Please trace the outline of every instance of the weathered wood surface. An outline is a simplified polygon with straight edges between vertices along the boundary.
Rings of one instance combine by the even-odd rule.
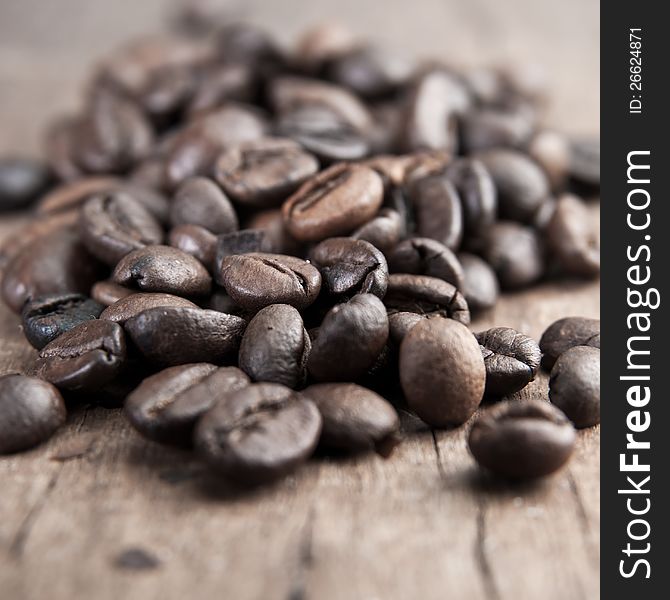
[[[66,426],[51,442],[29,453],[0,459],[0,597],[4,600],[98,598],[150,599],[154,598],[307,599],[573,600],[598,598],[599,524],[599,428],[580,432],[577,452],[567,469],[551,479],[528,487],[508,487],[480,475],[465,447],[467,426],[455,431],[411,434],[388,462],[372,456],[345,462],[315,461],[288,480],[252,494],[235,493],[209,477],[188,454],[147,443],[134,434],[117,410],[77,408]],[[284,0],[276,3],[249,2],[246,11],[264,24],[277,24],[287,36],[313,20],[336,14],[387,41],[413,51],[447,53],[455,60],[474,64],[500,58],[518,59],[529,54],[550,68],[554,94],[548,122],[578,134],[598,131],[598,4],[581,2],[546,3],[529,0],[450,2],[426,0],[406,6],[406,2],[304,2]],[[0,14],[0,151],[34,152],[39,146],[39,132],[50,115],[76,104],[77,90],[90,61],[130,33],[159,28],[160,0],[105,3],[82,0],[4,0]],[[550,322],[568,314],[599,316],[598,284],[564,282],[505,297],[494,311],[473,325],[477,330],[493,324],[512,326],[537,338]],[[21,371],[35,356],[22,337],[17,317],[0,307],[0,372]],[[155,569],[121,570],[114,561],[129,548],[142,548],[160,562]],[[545,374],[522,393],[545,398],[548,380]],[[0,238],[6,236],[21,218],[1,219]]]

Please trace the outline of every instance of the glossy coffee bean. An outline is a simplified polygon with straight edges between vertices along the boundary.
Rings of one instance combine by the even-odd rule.
[[[400,273],[424,275],[441,279],[453,285],[458,289],[462,291],[464,280],[464,273],[459,261],[455,254],[445,246],[433,239],[416,237],[404,240],[388,253],[388,258],[390,271],[394,273]]]
[[[350,237],[357,240],[367,241],[384,253],[388,252],[399,242],[404,229],[403,226],[401,216],[396,210],[389,208],[382,208],[376,216],[353,232]]]
[[[533,479],[550,475],[562,467],[569,459],[574,449],[576,434],[572,425],[562,412],[547,402],[510,400],[499,404],[487,410],[475,423],[470,431],[468,443],[475,460],[483,467],[496,475],[514,480]]]
[[[310,375],[318,381],[350,381],[362,376],[372,367],[386,345],[389,333],[388,320],[384,306],[378,298],[371,294],[358,294],[346,303],[336,305],[326,315],[313,340],[312,348],[307,364]]]
[[[497,278],[495,273],[488,264],[488,263],[476,255],[468,253],[459,253],[457,256],[463,270],[463,286],[461,290],[471,311],[475,312],[485,310],[493,307],[497,301],[500,292]]]
[[[385,457],[389,457],[399,440],[399,418],[393,406],[375,392],[355,384],[347,383],[328,383],[309,386],[302,393],[316,405],[323,419],[323,425],[319,445],[325,448],[348,452],[356,452],[375,451]]]
[[[212,282],[209,274],[204,266],[192,256],[180,250],[167,246],[156,245],[143,248],[133,251],[122,258],[116,266],[112,275],[113,281],[121,285],[129,287],[136,287],[143,291],[150,292],[160,292],[186,296],[203,296],[209,294]]]
[[[35,348],[40,349],[63,333],[83,322],[98,318],[104,307],[93,300],[80,294],[67,294],[42,296],[28,302],[24,307],[22,313],[22,324],[25,337]]]
[[[216,257],[217,237],[207,229],[198,225],[188,224],[184,224],[172,228],[168,235],[168,244],[192,256],[205,266],[208,270],[212,271],[214,267]]]
[[[284,304],[274,304],[261,309],[250,321],[244,333],[239,352],[239,366],[253,381],[278,383],[294,388],[304,384],[307,372],[306,366],[311,347],[311,341],[306,331],[300,314],[294,307]]]
[[[577,139],[570,142],[570,155],[569,168],[570,176],[578,183],[586,186],[590,188],[599,188],[600,184],[600,144],[599,140],[593,139]]]
[[[486,369],[477,340],[465,326],[452,319],[434,319],[425,319],[413,326],[405,336],[400,346],[399,367],[402,389],[409,406],[426,424],[436,427],[443,427],[462,424],[472,416],[482,400],[486,379]]]
[[[216,178],[227,194],[240,204],[262,208],[280,204],[305,181],[318,172],[319,164],[315,157],[303,150],[299,144],[289,139],[277,138],[267,138],[246,143],[230,149],[219,158],[215,167]]]
[[[232,362],[237,353],[246,324],[245,320],[239,317],[205,309],[169,306],[149,308],[125,321],[124,327],[130,338],[143,355],[151,362],[162,365],[175,365],[196,362],[208,361],[219,364]]]
[[[388,281],[388,267],[384,255],[370,243],[349,238],[330,238],[318,244],[310,251],[309,258],[311,262],[321,273],[323,291],[332,297],[347,298],[359,293],[371,293],[382,299],[386,292]]]
[[[236,303],[243,308],[256,311],[271,304],[289,304],[300,310],[312,304],[318,296],[321,286],[321,276],[318,270],[308,262],[291,256],[261,253],[251,253],[242,255],[232,255],[224,257],[217,275],[217,280]]]
[[[600,320],[581,317],[565,317],[554,322],[545,330],[540,340],[540,348],[542,352],[542,366],[549,371],[562,353],[575,346],[590,346],[600,349]]]
[[[51,181],[51,173],[47,166],[36,160],[24,158],[2,158],[0,162],[0,212],[15,210],[27,207],[41,195],[45,192]]]
[[[371,169],[360,165],[338,164],[322,172],[308,181],[283,204],[283,214],[288,230],[296,239],[304,241],[319,241],[326,238],[348,233],[372,218],[380,208],[383,198],[383,184],[379,175]]]
[[[486,394],[497,397],[505,396],[521,390],[534,379],[540,365],[541,357],[540,348],[533,339],[508,327],[496,327],[475,335],[480,345],[486,368]]]
[[[196,427],[195,444],[200,455],[215,469],[227,477],[246,484],[254,484],[276,480],[289,474],[310,457],[316,447],[321,430],[321,416],[314,404],[289,388],[278,384],[261,383],[251,385],[228,396],[202,418]]]
[[[224,397],[250,384],[249,378],[237,367],[218,367],[209,363],[194,363],[167,368],[147,378],[134,390],[128,396],[124,404],[124,412],[130,422],[144,437],[157,442],[188,447],[192,445],[194,428],[198,420]]]
[[[91,296],[94,301],[104,306],[109,306],[122,299],[134,293],[134,290],[126,288],[108,280],[95,282],[91,289]]]
[[[116,323],[103,320],[92,320],[77,325],[48,344],[40,352],[35,367],[37,375],[60,388],[69,390],[90,391],[99,390],[112,381],[122,370],[126,357],[126,344],[123,329]]]
[[[0,376],[0,454],[6,454],[29,449],[49,439],[53,434],[66,420],[66,408],[62,397],[54,386],[37,378],[16,374]]]
[[[558,358],[551,371],[549,386],[549,398],[554,405],[561,409],[577,428],[589,427],[600,423],[600,349],[588,346],[575,346],[562,353]]]
[[[206,177],[193,177],[184,181],[175,192],[170,211],[170,221],[173,226],[189,224],[200,226],[215,234],[226,233],[237,230],[239,226],[237,216],[231,203],[216,183]]]
[[[238,231],[226,234],[219,235],[216,240],[216,250],[215,263],[217,270],[221,268],[221,263],[225,257],[233,255],[255,253],[261,252],[268,253],[272,251],[272,241],[269,236],[264,230],[248,229]]]
[[[142,312],[151,308],[163,307],[184,308],[198,308],[195,304],[187,299],[169,294],[159,293],[149,293],[134,292],[121,298],[104,309],[100,316],[100,319],[107,320],[118,323],[122,325],[129,319],[136,316]]]
[[[464,158],[455,161],[448,166],[445,172],[447,178],[451,181],[459,195],[463,216],[463,223],[466,234],[475,235],[482,234],[492,225],[496,218],[498,205],[496,188],[492,178],[483,163],[476,159]]]
[[[406,335],[414,325],[425,319],[432,318],[445,318],[438,315],[428,315],[411,312],[397,311],[393,311],[388,313],[389,327],[389,339],[395,346],[399,346]]]

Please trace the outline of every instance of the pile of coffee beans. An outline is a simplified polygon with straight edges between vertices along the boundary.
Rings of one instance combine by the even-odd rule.
[[[553,277],[598,277],[598,235],[582,196],[596,196],[599,189],[599,147],[594,141],[570,139],[541,125],[546,92],[515,67],[460,71],[438,61],[408,62],[333,25],[316,27],[288,51],[255,26],[228,23],[208,32],[192,25],[177,34],[140,38],[99,63],[84,93],[81,111],[53,122],[46,137],[46,161],[0,159],[0,210],[23,208],[36,201],[30,222],[6,240],[0,251],[2,299],[21,318],[26,339],[40,352],[31,373],[0,378],[0,453],[15,452],[41,443],[66,420],[66,400],[122,406],[129,421],[147,439],[194,449],[213,469],[234,480],[255,484],[288,475],[316,452],[390,454],[401,439],[399,413],[411,411],[432,428],[461,426],[475,414],[483,399],[501,400],[527,386],[542,366],[551,370],[550,397],[527,401],[508,399],[484,411],[471,430],[470,447],[478,463],[503,477],[530,478],[552,473],[567,461],[575,443],[575,429],[599,422],[599,321],[569,317],[550,326],[539,345],[524,334],[502,326],[474,334],[469,328],[471,315],[494,307],[501,290],[516,290]]]

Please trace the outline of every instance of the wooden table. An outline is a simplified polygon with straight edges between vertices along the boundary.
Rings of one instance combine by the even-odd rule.
[[[71,413],[67,426],[47,444],[31,452],[0,459],[0,597],[4,600],[227,598],[232,599],[309,599],[590,600],[599,597],[599,429],[580,431],[577,451],[568,468],[549,480],[525,487],[510,487],[481,476],[466,449],[466,427],[450,431],[411,434],[389,461],[370,456],[348,461],[314,461],[294,477],[252,494],[239,494],[210,478],[189,454],[147,443],[130,429],[118,411],[82,407]],[[574,133],[598,133],[598,3],[573,0],[556,3],[515,0],[385,2],[284,0],[275,3],[247,2],[245,11],[259,22],[277,28],[285,39],[308,23],[332,15],[407,51],[445,55],[463,65],[532,58],[548,68],[553,87],[548,123]],[[41,129],[51,115],[76,106],[79,87],[92,60],[131,34],[161,28],[162,0],[95,2],[88,0],[4,0],[0,8],[0,152],[36,152]],[[504,297],[495,311],[473,325],[478,330],[494,324],[512,326],[537,338],[554,319],[570,314],[599,316],[598,283],[563,282]],[[0,307],[0,372],[21,371],[35,356],[22,337],[17,317]],[[152,569],[122,569],[117,558],[128,549],[141,549],[158,562]],[[544,374],[521,395],[546,398],[547,378]],[[20,216],[0,220],[0,239],[14,228]]]

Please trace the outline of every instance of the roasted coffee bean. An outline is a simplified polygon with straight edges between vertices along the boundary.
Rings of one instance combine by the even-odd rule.
[[[519,148],[523,146],[532,135],[535,125],[534,119],[524,111],[488,107],[474,110],[469,112],[463,116],[460,122],[460,133],[463,144],[463,150],[468,153],[474,153],[478,151],[501,147]]]
[[[388,253],[389,270],[394,273],[399,273],[425,275],[441,279],[454,285],[457,289],[462,290],[464,281],[464,273],[459,261],[455,254],[445,246],[433,239],[416,237],[404,240]]]
[[[96,282],[91,289],[91,296],[94,301],[104,306],[109,306],[126,297],[134,293],[134,290],[129,289],[107,280]]]
[[[388,283],[388,267],[384,255],[370,243],[349,238],[330,238],[320,243],[311,250],[309,258],[313,265],[320,271],[322,278],[322,288],[329,296],[337,298],[347,298],[359,293],[371,293],[382,299],[385,295]]]
[[[303,384],[307,375],[306,364],[311,348],[311,342],[299,313],[294,307],[284,304],[274,304],[266,307],[259,311],[248,324],[241,342],[239,354],[239,366],[253,381],[278,383],[294,388]]]
[[[112,321],[122,325],[129,319],[138,315],[142,312],[151,308],[163,307],[178,308],[198,308],[194,303],[184,298],[168,294],[160,293],[139,293],[130,291],[131,293],[119,299],[104,309],[100,316],[100,319]]]
[[[454,186],[445,175],[434,175],[415,180],[409,187],[409,194],[412,204],[417,236],[434,239],[443,244],[451,250],[457,249],[461,242],[464,224],[460,198]]]
[[[495,272],[501,286],[505,289],[517,289],[528,286],[540,279],[544,273],[543,248],[539,237],[535,230],[511,221],[501,221],[492,226],[484,241],[483,256]]]
[[[67,294],[42,296],[28,302],[24,307],[22,313],[22,324],[25,337],[35,348],[40,349],[63,333],[83,322],[98,318],[104,307],[90,298],[80,294]]]
[[[425,319],[413,326],[405,336],[400,346],[399,365],[401,386],[409,406],[427,425],[439,427],[462,424],[472,416],[482,400],[486,379],[486,369],[478,343],[473,334],[463,325],[451,319]]]
[[[470,323],[470,314],[466,300],[455,286],[437,278],[418,275],[394,274],[389,276],[389,282],[384,302],[390,312],[412,312],[420,314],[435,314],[450,318],[466,325]]]
[[[494,272],[488,264],[478,256],[467,253],[459,253],[458,258],[463,270],[463,286],[461,290],[471,311],[480,311],[488,309],[494,306],[497,301],[499,294],[499,286],[498,281]]]
[[[599,188],[600,184],[600,144],[599,140],[591,139],[582,139],[580,140],[573,140],[570,145],[570,176],[578,183],[593,188]]]
[[[502,218],[529,223],[550,194],[549,185],[547,178],[538,165],[526,155],[518,151],[510,149],[493,149],[480,153],[478,156],[490,174],[494,182],[497,192],[499,212]]]
[[[280,384],[261,383],[248,386],[228,396],[202,417],[195,429],[195,445],[201,456],[215,469],[227,477],[249,485],[276,480],[290,473],[311,456],[317,444],[321,430],[322,419],[316,406],[298,393]]]
[[[229,102],[237,102],[246,103],[253,100],[257,92],[258,76],[249,65],[241,64],[214,64],[203,70],[200,80],[192,98],[188,105],[187,114],[192,115],[203,114]]]
[[[253,316],[253,312],[243,309],[231,299],[224,290],[216,289],[209,298],[203,307],[211,310],[242,317],[248,320]]]
[[[249,64],[264,73],[273,66],[277,68],[283,64],[284,59],[280,49],[270,35],[260,27],[246,23],[227,23],[217,33],[217,46],[218,54],[226,60],[235,63]]]
[[[288,230],[296,239],[304,241],[320,241],[326,238],[348,233],[372,218],[380,208],[383,198],[383,182],[376,172],[365,166],[349,164],[338,164],[323,171],[306,183],[283,204],[283,214]]]
[[[47,166],[38,161],[25,158],[2,158],[0,162],[0,212],[25,208],[38,198],[47,188],[51,181],[51,173]]]
[[[549,397],[552,403],[562,410],[577,428],[589,427],[600,423],[600,349],[588,346],[575,346],[562,353],[558,358],[551,371],[549,386]]]
[[[475,236],[484,233],[495,221],[497,213],[497,194],[493,180],[481,161],[474,159],[463,159],[453,161],[444,172],[457,190],[461,203],[465,233]]]
[[[217,273],[217,280],[236,303],[243,308],[256,311],[271,304],[290,304],[300,310],[312,304],[318,296],[321,286],[321,276],[318,270],[308,262],[296,257],[263,253],[252,253],[241,255],[231,255],[223,258],[220,269]]]
[[[123,257],[116,266],[111,278],[118,284],[130,287],[135,286],[144,291],[168,293],[185,296],[203,296],[209,294],[212,282],[209,274],[204,266],[192,256],[182,251],[172,247],[155,245],[136,250]]]
[[[162,243],[164,234],[160,223],[138,202],[131,196],[122,192],[116,192],[96,196],[88,200],[82,208],[79,224],[79,228],[83,243],[92,254],[110,266],[116,265],[120,259],[132,251],[150,245]]]
[[[327,313],[316,334],[307,364],[310,375],[318,381],[350,381],[362,376],[372,367],[386,345],[389,333],[388,320],[384,306],[378,298],[371,294],[358,294],[346,303],[336,305]]]
[[[269,249],[264,251],[282,254],[296,255],[298,256],[302,255],[301,246],[300,242],[296,241],[288,232],[283,218],[281,209],[271,209],[262,211],[255,212],[246,223],[246,227],[250,230],[259,230],[263,232],[269,245]]]
[[[350,29],[337,22],[327,21],[309,28],[300,36],[296,45],[295,54],[303,68],[308,71],[317,72],[328,62],[353,50],[358,46],[358,41]]]
[[[59,118],[50,123],[46,131],[44,143],[44,152],[47,163],[59,180],[66,181],[72,181],[81,178],[83,175],[82,169],[75,163],[73,154],[73,140],[75,127],[77,123],[77,118],[64,117],[66,118]]]
[[[569,143],[565,136],[557,132],[550,130],[541,130],[534,135],[529,142],[527,148],[528,153],[543,169],[551,185],[552,189],[559,190],[563,187],[567,178],[570,166],[570,148]]]
[[[214,181],[204,177],[195,177],[186,180],[181,184],[175,193],[170,212],[170,221],[173,226],[188,224],[199,225],[215,234],[226,233],[237,230],[239,226],[237,216],[231,203]]]
[[[66,211],[82,206],[90,197],[116,190],[122,186],[122,181],[116,177],[106,176],[91,176],[82,178],[69,182],[63,183],[52,190],[41,199],[38,204],[37,209],[38,213],[48,214]]]
[[[514,480],[531,479],[547,476],[561,468],[569,459],[574,449],[576,434],[572,425],[562,412],[547,402],[510,400],[499,404],[487,410],[474,424],[469,435],[469,447],[476,461],[482,466],[496,475]]]
[[[161,443],[172,444],[188,447],[193,444],[193,431],[198,420],[224,397],[250,384],[249,378],[237,367],[218,367],[208,363],[195,363],[167,368],[145,379],[127,398],[124,405],[124,412],[130,422],[144,437]]]
[[[207,229],[198,225],[186,224],[179,225],[171,229],[168,235],[168,244],[194,257],[209,270],[213,272],[216,256],[217,240],[217,236]]]
[[[385,457],[389,457],[399,440],[399,418],[393,406],[375,392],[355,384],[347,383],[328,383],[309,386],[302,393],[316,405],[322,417],[323,425],[319,444],[326,448],[349,452],[363,452],[373,450]]]
[[[398,347],[411,328],[419,322],[425,319],[432,318],[444,318],[439,315],[430,315],[411,312],[394,312],[388,313],[389,327],[389,339]]]
[[[228,256],[261,252],[268,253],[272,251],[272,241],[264,230],[246,229],[235,232],[219,235],[216,241],[216,253],[215,260],[216,268],[220,269],[223,259]]]
[[[557,261],[561,271],[567,274],[588,277],[597,276],[600,271],[600,253],[597,235],[590,213],[581,200],[574,196],[566,194],[558,199],[552,216],[544,230],[546,237],[548,249]]]
[[[303,183],[318,172],[319,164],[315,157],[303,150],[299,144],[289,139],[277,138],[266,138],[259,140],[245,143],[229,150],[218,159],[215,168],[216,179],[226,192],[240,204],[258,207],[276,206],[282,202]]]
[[[36,374],[41,378],[46,380],[60,388],[69,390],[90,391],[99,390],[112,381],[122,370],[126,357],[126,345],[123,330],[119,324],[104,320],[91,320],[78,325],[56,338],[41,350],[35,365]]]
[[[152,71],[136,99],[139,104],[155,125],[162,127],[170,124],[179,118],[196,91],[197,81],[196,73],[183,65],[171,65]]]
[[[370,149],[370,156],[382,155],[400,151],[400,141],[403,129],[404,114],[403,107],[400,103],[391,100],[370,106],[373,122],[371,130],[366,136]]]
[[[6,454],[28,449],[46,441],[66,420],[66,408],[62,397],[54,386],[37,378],[16,374],[0,376],[0,454]]]
[[[92,284],[101,277],[101,265],[86,250],[81,244],[77,235],[72,230],[61,230],[36,239],[15,255],[5,268],[2,280],[2,298],[13,311],[19,313],[27,301],[49,294],[88,293]]]
[[[238,350],[246,324],[245,320],[239,317],[205,309],[171,306],[150,308],[128,319],[124,325],[126,332],[143,355],[153,363],[164,365],[174,365],[205,361],[209,361],[219,364],[232,361]]]
[[[533,339],[508,327],[496,327],[475,335],[480,345],[486,368],[486,394],[498,397],[509,395],[522,389],[534,379],[540,365],[541,357],[540,348]]]
[[[389,208],[382,208],[376,216],[353,232],[352,231],[351,237],[358,240],[367,241],[384,253],[390,251],[399,241],[403,231],[403,227],[400,214],[396,210]]]
[[[581,317],[565,317],[554,322],[544,332],[540,340],[540,348],[543,354],[542,359],[542,365],[545,369],[550,370],[560,355],[567,350],[575,346],[590,346],[600,349],[600,320]]]

